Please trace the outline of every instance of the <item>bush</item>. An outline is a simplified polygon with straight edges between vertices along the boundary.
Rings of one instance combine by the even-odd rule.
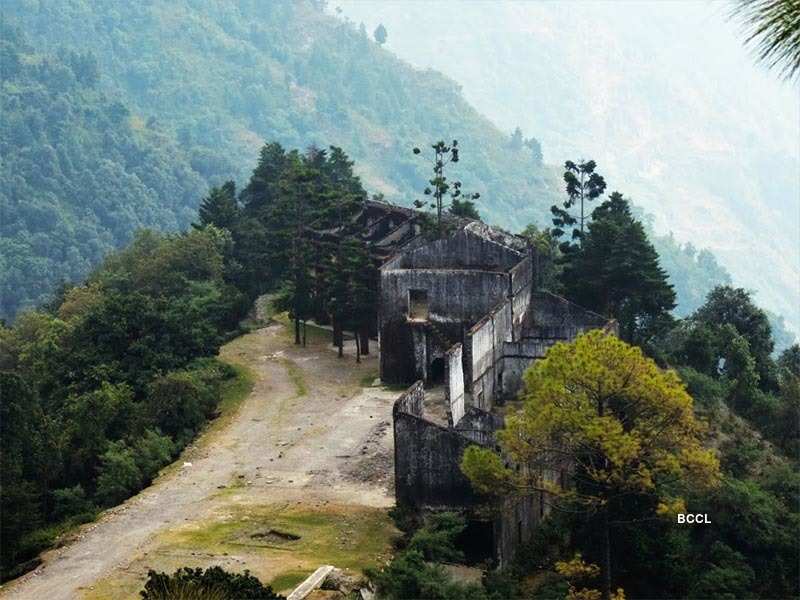
[[[111,506],[121,502],[140,489],[142,484],[142,475],[136,463],[134,452],[123,442],[110,442],[108,449],[101,457],[101,464],[97,481],[96,496],[99,502],[107,506]]]
[[[434,563],[460,560],[463,556],[456,546],[456,538],[467,527],[463,517],[455,513],[446,512],[432,515],[426,519],[425,525],[412,535],[406,549],[399,553],[384,570],[367,570],[366,574],[374,584],[379,595],[391,599],[420,598],[439,600],[484,600],[488,597],[482,586],[473,584],[466,585],[453,581],[441,566]]]
[[[78,484],[70,488],[57,489],[52,492],[54,505],[53,514],[54,520],[59,521],[78,515],[85,515],[95,512],[95,507],[92,502],[88,499],[82,486]]]
[[[483,600],[488,596],[480,585],[465,585],[452,581],[441,566],[426,562],[421,552],[417,550],[407,550],[402,552],[382,571],[368,570],[367,575],[374,584],[379,596],[392,600],[399,600],[411,598],[423,598],[431,600]]]
[[[149,429],[145,431],[144,436],[137,441],[134,447],[134,459],[144,479],[149,481],[162,467],[170,462],[175,451],[175,445],[169,437],[162,435],[156,431]]]
[[[722,382],[715,378],[689,367],[679,367],[677,370],[681,378],[687,386],[687,390],[694,400],[698,407],[713,411],[728,394],[728,387]]]
[[[171,575],[150,570],[144,589],[140,593],[143,600],[237,600],[241,599],[266,600],[286,600],[283,596],[274,593],[271,587],[264,585],[246,570],[242,573],[230,573],[217,566],[205,569],[182,567]]]
[[[407,549],[419,552],[425,560],[437,562],[455,562],[463,559],[463,553],[456,547],[456,540],[466,527],[465,519],[456,513],[446,512],[432,515],[428,518],[424,526],[412,535]]]
[[[214,391],[193,371],[175,371],[157,378],[148,386],[147,402],[150,416],[156,426],[176,439],[188,437],[199,429],[211,412],[216,402]]]

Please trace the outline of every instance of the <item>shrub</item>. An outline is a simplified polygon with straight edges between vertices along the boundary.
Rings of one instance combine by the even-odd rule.
[[[123,442],[110,442],[107,450],[101,457],[101,464],[97,480],[96,495],[98,501],[107,506],[111,506],[121,502],[140,489],[142,484],[142,475],[136,463],[134,452]]]
[[[88,499],[82,486],[78,484],[70,488],[65,488],[57,489],[52,492],[54,505],[53,514],[53,518],[58,521],[78,515],[85,515],[94,512],[95,508],[92,502]]]
[[[246,570],[242,573],[230,573],[217,566],[206,569],[182,567],[171,575],[150,570],[144,589],[140,593],[143,600],[236,600],[240,599],[265,600],[286,600],[283,596],[274,593],[271,587],[264,585]]]

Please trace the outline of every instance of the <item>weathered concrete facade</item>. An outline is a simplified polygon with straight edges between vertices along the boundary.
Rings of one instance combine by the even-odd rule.
[[[471,526],[490,538],[494,558],[500,565],[510,559],[519,543],[529,540],[546,509],[543,497],[492,503],[475,493],[459,466],[464,450],[474,444],[496,449],[495,432],[502,427],[502,419],[493,409],[518,393],[525,369],[555,343],[572,339],[582,331],[595,328],[615,328],[613,323],[552,294],[535,290],[537,257],[522,239],[472,221],[444,239],[422,244],[419,239],[387,260],[381,268],[379,322],[381,349],[381,377],[384,382],[413,384],[394,404],[395,486],[398,501],[425,510],[461,510],[468,515]],[[437,417],[425,410],[441,401]],[[435,395],[427,397],[425,385],[434,386]]]

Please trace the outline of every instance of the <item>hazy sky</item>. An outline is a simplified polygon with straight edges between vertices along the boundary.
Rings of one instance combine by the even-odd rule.
[[[800,332],[800,113],[797,85],[780,81],[778,75],[757,64],[742,44],[744,36],[727,16],[730,4],[696,1],[618,2],[422,2],[365,0],[333,2],[330,10],[340,5],[343,17],[365,23],[370,33],[380,21],[388,28],[387,48],[415,66],[440,70],[461,84],[466,98],[502,129],[510,132],[516,125],[542,142],[546,161],[554,164],[583,157],[595,158],[611,189],[619,189],[651,213],[658,231],[673,231],[677,239],[712,249],[740,285],[756,290],[759,303],[785,316]]]

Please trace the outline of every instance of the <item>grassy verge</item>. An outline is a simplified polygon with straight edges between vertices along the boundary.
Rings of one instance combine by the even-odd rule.
[[[242,571],[246,569],[276,591],[286,594],[322,564],[331,564],[359,575],[367,567],[383,566],[391,556],[393,542],[399,534],[385,509],[339,505],[227,505],[225,514],[209,520],[189,523],[182,527],[163,532],[157,539],[158,552],[138,558],[123,575],[100,581],[82,594],[84,599],[118,598],[134,600],[142,586],[147,567],[170,573],[183,566],[205,568],[215,563],[230,571]],[[280,539],[280,533],[298,539]]]
[[[307,395],[308,391],[308,387],[306,383],[302,369],[293,361],[289,359],[283,359],[283,363],[287,370],[288,375],[295,389],[296,397],[302,397]]]
[[[263,581],[270,584],[276,591],[288,591],[322,564],[331,564],[357,573],[368,567],[376,567],[388,561],[392,548],[392,541],[399,535],[385,509],[337,505],[314,506],[294,505],[238,506],[229,519],[192,524],[164,535],[170,554],[186,555],[192,552],[225,555],[248,556],[248,567]],[[270,536],[269,532],[288,534],[299,539],[284,540]]]

